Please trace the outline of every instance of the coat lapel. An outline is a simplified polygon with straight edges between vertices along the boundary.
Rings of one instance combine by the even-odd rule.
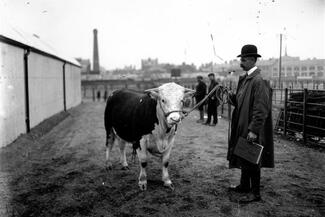
[[[246,93],[250,88],[249,88],[246,86],[245,86],[247,82],[253,78],[258,74],[260,73],[260,69],[257,68],[254,72],[247,76],[245,80],[242,81],[241,88],[245,88],[244,89],[241,95],[238,99],[238,112],[239,112],[245,97]]]

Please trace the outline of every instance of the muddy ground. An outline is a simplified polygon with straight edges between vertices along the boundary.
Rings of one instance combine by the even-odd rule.
[[[131,160],[131,145],[127,152],[130,171],[121,170],[118,157],[118,148],[114,147],[113,170],[106,172],[104,147],[105,135],[103,124],[104,103],[84,103],[69,111],[67,118],[63,113],[45,122],[30,134],[19,137],[15,142],[0,150],[0,216],[188,216],[325,216],[325,151],[316,150],[276,138],[275,149],[276,169],[263,169],[261,182],[263,201],[241,206],[231,200],[238,195],[229,195],[226,188],[231,184],[237,184],[239,179],[239,171],[227,169],[226,154],[228,121],[220,118],[217,127],[204,126],[196,123],[196,114],[192,113],[179,127],[178,135],[171,156],[169,171],[175,187],[174,191],[164,187],[161,181],[161,167],[157,158],[150,156],[148,164],[148,189],[144,193],[138,189],[137,180],[139,170],[138,163]],[[52,127],[64,117],[64,120]]]

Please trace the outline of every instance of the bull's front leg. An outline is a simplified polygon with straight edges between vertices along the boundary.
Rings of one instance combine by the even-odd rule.
[[[146,190],[147,188],[147,176],[146,172],[147,162],[147,149],[144,141],[140,141],[140,150],[138,147],[137,152],[137,153],[140,165],[140,171],[139,180],[138,184],[141,190]]]
[[[174,187],[170,179],[168,171],[169,159],[172,147],[171,146],[163,153],[162,160],[162,181],[164,182],[164,186],[168,187],[173,190],[174,190]]]

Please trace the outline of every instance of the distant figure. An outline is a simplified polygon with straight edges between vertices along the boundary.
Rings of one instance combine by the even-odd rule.
[[[205,97],[207,89],[207,87],[203,80],[203,77],[201,76],[197,76],[197,83],[198,81],[196,88],[196,92],[194,96],[196,101],[196,104],[200,102]],[[203,123],[204,121],[204,103],[198,107],[199,112],[199,116],[200,116],[199,120],[197,120],[197,123]]]
[[[107,90],[105,90],[104,95],[104,100],[106,103],[108,95]]]
[[[215,91],[215,93],[211,95],[208,99],[208,107],[207,111],[208,115],[207,121],[203,124],[208,125],[215,126],[218,122],[217,108],[219,104],[219,101],[216,96],[217,95],[217,91]],[[210,81],[210,86],[209,84],[208,92],[210,93],[213,88],[218,85],[218,83],[215,79],[215,77],[214,73],[210,73],[208,76]],[[211,125],[211,119],[213,116],[213,122]]]
[[[97,93],[97,99],[99,102],[101,98],[101,94],[99,90]]]

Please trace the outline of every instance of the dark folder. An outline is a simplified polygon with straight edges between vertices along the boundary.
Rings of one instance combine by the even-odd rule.
[[[263,148],[263,146],[262,146],[257,143],[248,141],[248,140],[242,137],[239,137],[238,141],[235,147],[234,154],[254,164],[258,164],[260,160],[262,154]]]

